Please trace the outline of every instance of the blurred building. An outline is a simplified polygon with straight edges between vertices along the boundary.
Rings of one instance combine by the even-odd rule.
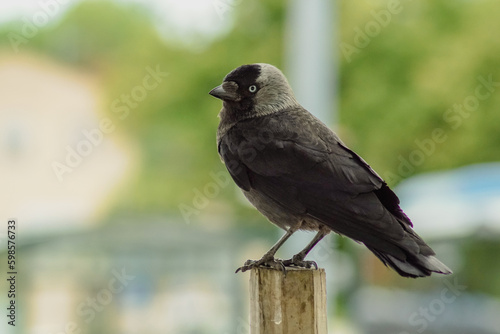
[[[18,255],[20,259],[17,303],[19,308],[16,330],[7,333],[48,334],[75,333],[85,334],[100,333],[216,333],[221,334],[246,333],[249,327],[246,313],[248,275],[235,276],[234,271],[240,258],[234,251],[241,250],[241,236],[234,231],[217,231],[183,224],[172,217],[149,217],[123,218],[85,232],[38,238],[18,249]],[[5,283],[1,282],[0,289],[5,292]]]
[[[106,117],[103,111],[107,108],[103,103],[98,81],[90,75],[39,56],[14,56],[7,53],[0,55],[0,157],[1,163],[0,196],[0,218],[15,217],[24,236],[82,227],[96,221],[96,216],[109,205],[110,197],[134,166],[130,145],[115,132],[117,120]]]
[[[498,279],[499,269],[496,259],[496,255],[500,249],[500,209],[500,164],[496,162],[466,166],[454,170],[417,175],[404,181],[395,190],[400,198],[402,207],[412,220],[416,231],[433,247],[439,258],[453,270],[454,274],[447,276],[434,275],[426,280],[421,279],[407,287],[414,287],[421,284],[420,289],[416,291],[405,287],[403,280],[396,281],[373,256],[367,257],[363,263],[364,275],[370,283],[354,292],[350,305],[353,317],[358,328],[364,333],[475,333],[490,334],[497,333],[500,326],[500,320],[497,316],[500,312],[500,283]]]
[[[500,161],[466,166],[452,170],[419,175],[406,180],[399,185],[397,190],[405,210],[412,219],[423,235],[442,238],[448,237],[462,237],[479,233],[485,233],[500,240]]]

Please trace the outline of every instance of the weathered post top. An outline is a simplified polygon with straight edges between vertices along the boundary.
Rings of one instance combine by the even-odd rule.
[[[273,269],[259,268],[251,269],[250,286],[250,334],[292,334],[296,333],[319,334],[327,334],[326,299],[326,277],[324,269],[287,269],[287,274]]]

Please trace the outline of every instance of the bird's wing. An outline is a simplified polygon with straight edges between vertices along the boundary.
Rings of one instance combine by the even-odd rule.
[[[386,239],[402,240],[411,223],[399,207],[398,198],[364,160],[346,147],[328,128],[311,115],[302,112],[256,118],[237,123],[219,142],[219,152],[235,182],[244,190],[254,189],[290,212],[305,214],[318,220],[329,226],[332,230],[367,244],[378,244],[381,238]],[[419,247],[410,240],[408,248]],[[396,253],[398,249],[389,249]]]

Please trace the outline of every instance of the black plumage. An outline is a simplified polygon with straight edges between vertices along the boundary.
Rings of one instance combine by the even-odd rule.
[[[311,266],[313,262],[303,260],[307,254],[322,237],[331,231],[344,235],[364,244],[385,264],[396,270],[400,275],[410,277],[428,276],[433,272],[448,274],[452,272],[434,256],[434,252],[414,231],[410,220],[399,206],[399,199],[383,180],[361,157],[345,146],[333,131],[298,104],[285,78],[276,67],[266,64],[253,64],[239,67],[227,75],[222,84],[209,92],[224,101],[220,116],[221,120],[217,135],[218,152],[233,179],[253,205],[272,222],[288,232],[261,260],[249,261],[240,269],[244,271],[257,265],[267,265],[278,268],[284,265]],[[304,250],[288,261],[274,260],[274,253],[289,236],[298,229],[319,231],[317,236]]]

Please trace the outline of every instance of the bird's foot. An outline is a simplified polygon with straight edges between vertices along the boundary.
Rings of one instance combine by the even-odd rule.
[[[282,261],[282,264],[287,267],[297,267],[309,269],[313,267],[318,270],[318,264],[314,261],[307,261],[303,259],[303,257],[298,254],[292,257],[292,259],[290,259]]]
[[[286,270],[282,260],[278,259],[276,259],[273,257],[264,255],[261,259],[257,260],[247,260],[244,264],[244,265],[238,268],[235,272],[236,273],[240,272],[238,271],[244,272],[253,268],[260,267],[272,268],[273,269],[283,271],[286,275]]]

